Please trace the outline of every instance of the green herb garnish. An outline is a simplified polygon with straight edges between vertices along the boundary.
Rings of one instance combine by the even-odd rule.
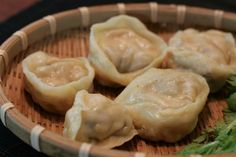
[[[206,155],[211,154],[220,154],[227,153],[236,152],[236,75],[231,75],[226,82],[226,83],[223,89],[223,93],[227,96],[229,96],[229,98],[227,98],[228,107],[229,109],[224,110],[224,120],[217,123],[215,127],[213,128],[209,128],[203,131],[200,136],[193,140],[193,142],[185,147],[184,149],[176,153],[181,155],[198,154]]]
[[[215,128],[207,129],[197,138],[190,144],[186,146],[183,150],[179,151],[177,154],[185,155],[194,154],[202,154],[206,155],[211,154],[218,154],[236,152],[236,113],[233,112],[229,110],[225,110],[224,113],[224,121],[221,121],[217,123]],[[211,136],[213,137],[213,139],[208,137]]]
[[[227,100],[228,105],[229,109],[235,112],[236,110],[236,93],[232,93]]]
[[[222,90],[222,91],[224,94],[224,95],[228,97],[229,95],[235,92],[236,92],[236,75],[230,75],[230,76],[227,80]]]

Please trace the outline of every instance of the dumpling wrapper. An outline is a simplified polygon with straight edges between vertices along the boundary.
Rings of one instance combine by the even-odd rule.
[[[235,42],[232,34],[219,31],[215,30],[211,30],[203,32],[198,31],[193,29],[187,29],[183,31],[179,31],[170,39],[168,52],[171,54],[170,61],[168,61],[168,67],[184,69],[188,69],[201,75],[206,78],[212,92],[217,92],[224,84],[229,75],[236,73],[236,55]]]
[[[91,27],[90,40],[90,52],[88,57],[92,64],[95,69],[96,77],[102,84],[110,86],[121,85],[125,86],[129,84],[135,77],[141,74],[147,70],[152,67],[159,67],[165,55],[164,51],[167,47],[166,43],[157,35],[149,31],[142,22],[137,19],[137,18],[124,15],[119,16],[113,17],[107,21],[103,23],[95,24]]]
[[[69,58],[61,59],[56,57],[50,56],[43,52],[39,51],[32,54],[25,58],[22,63],[25,83],[25,88],[31,95],[34,101],[40,105],[44,110],[58,114],[65,114],[68,109],[72,106],[75,95],[78,90],[84,89],[88,90],[93,87],[94,71],[87,59],[82,57],[78,58]]]
[[[137,133],[137,132],[134,128],[132,119],[128,112],[124,106],[119,104],[100,94],[90,94],[84,90],[80,90],[76,95],[75,99],[74,104],[71,109],[68,110],[66,114],[65,121],[64,135],[71,139],[83,142],[91,143],[104,148],[111,148],[122,145],[124,143],[132,139]]]
[[[193,131],[197,123],[199,114],[202,110],[206,102],[209,91],[207,83],[203,77],[197,74],[188,71],[184,71],[168,69],[156,69],[152,68],[132,81],[114,101],[118,103],[125,104],[128,108],[134,122],[135,127],[142,138],[154,141],[158,141],[175,142],[181,139]]]

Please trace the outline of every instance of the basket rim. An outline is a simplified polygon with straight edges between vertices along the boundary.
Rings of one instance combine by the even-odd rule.
[[[87,16],[86,12],[89,11],[90,14],[94,13],[95,14],[102,13],[104,9],[108,12],[113,13],[117,15],[124,12],[120,6],[125,6],[126,12],[128,15],[138,11],[142,14],[142,11],[150,12],[151,17],[154,13],[158,14],[163,13],[167,13],[166,17],[158,22],[171,22],[178,23],[178,18],[182,18],[179,24],[184,23],[183,19],[189,13],[196,14],[203,17],[207,17],[208,16],[212,18],[215,23],[218,19],[218,25],[222,26],[221,28],[235,31],[231,25],[236,24],[236,13],[222,12],[218,10],[187,6],[187,12],[179,9],[186,6],[180,5],[176,5],[158,4],[154,2],[150,3],[132,3],[128,4],[120,3],[118,5],[118,10],[116,4],[92,6],[88,7],[82,7],[75,9],[68,10],[54,14],[50,16],[57,20],[40,19],[26,26],[20,30],[26,33],[26,37],[12,34],[0,47],[0,66],[0,74],[0,78],[5,77],[4,73],[9,64],[15,56],[19,54],[24,48],[45,37],[53,34],[52,27],[58,32],[76,27],[82,27],[86,25]],[[33,130],[37,124],[27,118],[14,107],[3,110],[6,106],[10,102],[4,94],[2,81],[0,79],[0,110],[3,116],[5,116],[2,120],[8,129],[25,142],[35,148],[30,139]],[[84,144],[80,142],[74,141],[48,130],[43,130],[38,135],[38,144],[41,152],[50,155],[56,155],[65,156],[76,156],[84,150],[82,148]],[[131,156],[156,156],[153,154],[137,154],[137,152],[130,152],[122,150],[103,150],[95,145],[89,151],[84,153],[91,156],[122,156],[126,157]],[[60,22],[67,20],[72,16],[76,16],[80,21],[72,26],[60,27]],[[30,40],[33,31],[41,29],[45,30],[44,34],[36,39]],[[150,4],[158,5],[159,10],[153,9]],[[232,152],[231,156],[236,156],[236,154]],[[225,156],[223,155],[210,155],[213,156]],[[175,17],[168,17],[171,15],[175,15]],[[80,8],[85,8],[85,12]],[[54,25],[56,20],[56,26]],[[26,40],[28,42],[22,42]],[[149,18],[152,20],[153,17]]]

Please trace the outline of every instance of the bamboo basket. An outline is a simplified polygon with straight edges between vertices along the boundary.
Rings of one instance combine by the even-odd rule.
[[[195,130],[188,136],[179,142],[172,144],[161,142],[150,142],[137,137],[121,146],[110,150],[102,150],[101,148],[83,143],[72,141],[62,136],[64,117],[57,116],[46,112],[33,102],[29,94],[24,91],[23,75],[21,64],[22,59],[31,53],[38,50],[42,50],[60,57],[67,57],[86,56],[89,50],[89,30],[91,25],[98,22],[102,22],[113,16],[120,14],[126,14],[137,17],[152,31],[159,34],[167,41],[177,30],[192,27],[203,30],[211,28],[215,28],[233,32],[236,31],[236,14],[228,13],[218,10],[212,10],[201,8],[178,5],[161,5],[154,2],[149,3],[133,4],[125,4],[121,3],[113,5],[107,5],[87,7],[83,7],[66,11],[45,17],[23,28],[5,41],[0,48],[0,74],[1,78],[0,93],[1,119],[5,126],[17,136],[25,142],[37,150],[51,156],[72,157],[78,156],[85,157],[89,156],[104,157],[134,157],[150,157],[159,155],[166,156],[175,156],[175,152],[181,149],[200,133],[205,127],[213,127],[217,121],[223,118],[222,110],[226,107],[226,103],[224,99],[210,96],[204,109],[200,115],[198,124]],[[112,98],[116,97],[122,89],[114,89],[101,86],[95,80],[95,92],[99,92]],[[226,154],[230,156],[236,156],[236,154]],[[201,155],[190,155],[198,157]],[[211,155],[215,157],[221,155]]]

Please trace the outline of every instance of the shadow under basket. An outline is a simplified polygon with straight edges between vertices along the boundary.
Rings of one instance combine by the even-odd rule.
[[[206,105],[199,117],[198,125],[192,133],[182,140],[173,144],[162,142],[151,142],[140,138],[136,136],[130,141],[119,147],[109,150],[101,150],[101,148],[70,140],[62,136],[64,121],[64,117],[52,114],[45,111],[38,105],[33,102],[31,96],[24,89],[24,79],[21,62],[25,57],[34,52],[40,50],[44,51],[58,57],[70,57],[87,56],[89,49],[89,33],[91,25],[98,22],[103,22],[112,17],[121,14],[125,14],[137,17],[153,32],[158,34],[167,42],[174,33],[179,30],[191,27],[202,30],[213,28],[219,29],[233,33],[236,29],[236,14],[223,12],[223,11],[192,7],[172,5],[162,5],[153,3],[127,4],[107,5],[88,7],[83,7],[51,15],[41,19],[25,27],[6,40],[0,47],[0,74],[1,78],[0,95],[1,119],[7,128],[17,136],[35,149],[51,156],[65,156],[69,157],[82,156],[91,156],[118,157],[122,156],[124,157],[133,156],[138,157],[162,155],[164,156],[168,155],[175,156],[176,151],[180,150],[194,138],[198,136],[202,130],[208,127],[213,127],[217,122],[223,118],[222,110],[226,107],[226,101],[222,98],[218,98],[210,95]],[[111,98],[115,98],[122,90],[122,88],[111,88],[100,85],[94,80],[94,90]],[[221,155],[211,155],[215,157]],[[229,154],[233,156],[236,154]]]

